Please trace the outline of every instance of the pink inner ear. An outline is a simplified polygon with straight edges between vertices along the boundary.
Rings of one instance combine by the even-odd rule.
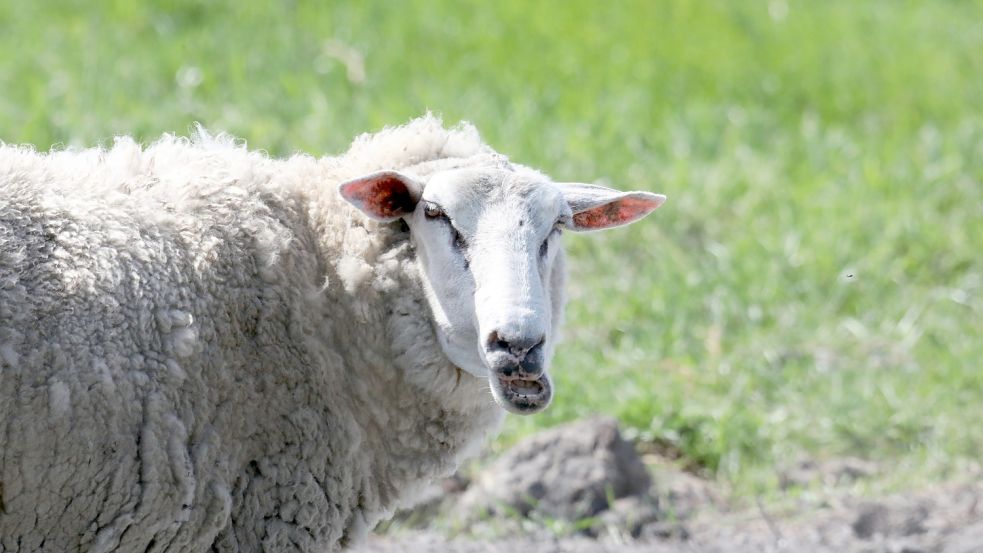
[[[343,186],[341,192],[344,197],[370,215],[380,219],[394,219],[413,211],[416,203],[415,199],[406,185],[397,175],[385,174],[376,177],[352,182]]]
[[[658,207],[662,202],[654,199],[634,197],[627,197],[611,202],[574,214],[573,219],[575,227],[586,230],[598,230],[628,224],[646,215]]]

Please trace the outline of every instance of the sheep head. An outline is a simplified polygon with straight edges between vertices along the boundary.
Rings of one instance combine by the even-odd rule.
[[[528,414],[543,410],[552,400],[552,386],[548,373],[563,307],[564,259],[560,240],[562,231],[593,231],[625,225],[643,217],[666,201],[664,196],[645,192],[623,192],[595,185],[551,182],[538,173],[514,167],[476,168],[440,171],[423,180],[397,171],[379,172],[340,184],[340,193],[345,199],[372,218],[383,221],[405,220],[419,258],[424,287],[439,343],[453,364],[479,378],[488,378],[495,401],[511,413]]]

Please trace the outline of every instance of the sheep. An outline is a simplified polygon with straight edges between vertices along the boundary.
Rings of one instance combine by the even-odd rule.
[[[229,552],[337,551],[354,543],[430,480],[448,474],[498,429],[506,412],[531,413],[543,409],[553,396],[548,369],[562,312],[564,272],[560,230],[587,231],[622,225],[643,217],[663,202],[665,196],[556,182],[491,150],[468,123],[449,129],[429,114],[403,126],[361,136],[340,157],[272,159],[228,137],[199,130],[189,139],[166,135],[145,149],[129,138],[117,138],[111,148],[38,152],[28,147],[0,145],[0,552],[70,551]]]

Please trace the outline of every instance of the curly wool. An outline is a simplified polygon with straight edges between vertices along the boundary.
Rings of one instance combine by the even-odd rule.
[[[429,115],[402,126],[357,138],[347,153],[338,157],[271,159],[227,137],[198,132],[192,139],[165,136],[145,149],[124,137],[110,148],[39,153],[27,147],[0,146],[0,551],[167,551],[335,551],[354,541],[430,479],[447,474],[499,426],[502,416],[482,380],[463,374],[448,362],[436,341],[408,233],[397,224],[372,223],[336,195],[338,182],[379,169],[402,169],[423,176],[441,167],[508,162],[485,146],[470,125],[447,129]]]

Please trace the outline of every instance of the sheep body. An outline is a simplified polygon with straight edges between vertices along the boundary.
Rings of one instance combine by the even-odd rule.
[[[395,224],[371,223],[338,197],[336,184],[378,169],[409,168],[421,175],[445,165],[504,163],[468,125],[448,130],[429,115],[401,127],[358,138],[345,155],[318,159],[301,155],[277,161],[224,137],[164,138],[144,149],[125,137],[108,149],[38,153],[26,147],[0,146],[0,552],[55,551],[332,551],[353,542],[430,479],[449,472],[499,426],[503,412],[493,403],[485,380],[463,374],[448,362],[434,336],[409,235]]]

